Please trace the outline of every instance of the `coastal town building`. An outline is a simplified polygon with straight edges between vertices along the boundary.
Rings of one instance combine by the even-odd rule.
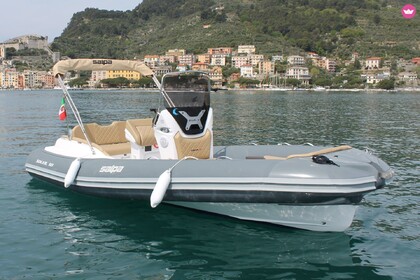
[[[294,66],[304,66],[305,64],[305,58],[302,56],[296,55],[292,55],[287,58],[287,60],[288,64]]]
[[[374,85],[385,79],[396,78],[396,85],[419,86],[419,81],[417,73],[420,62],[420,56],[409,59],[397,58],[390,58],[386,60],[376,56],[365,58],[354,52],[345,60],[329,57],[320,56],[315,52],[308,52],[304,55],[292,54],[287,57],[282,55],[274,55],[269,57],[257,52],[255,45],[240,45],[236,48],[228,47],[212,47],[207,49],[207,53],[202,53],[198,55],[187,53],[186,49],[170,49],[163,55],[153,53],[145,55],[142,60],[159,76],[174,70],[180,71],[193,70],[203,71],[209,74],[214,84],[221,87],[223,83],[233,83],[243,77],[262,81],[275,79],[297,79],[305,86],[309,86],[311,79],[308,66],[315,66],[326,70],[330,78],[335,75],[337,64],[340,64],[341,74],[348,75],[346,66],[351,66],[355,65],[356,60],[361,62],[362,68],[362,79],[366,82],[357,86],[361,88],[367,85]],[[33,88],[49,88],[54,86],[54,77],[45,71],[23,70],[16,70],[14,65],[17,60],[22,59],[16,56],[11,60],[6,60],[7,54],[7,48],[37,48],[46,50],[55,63],[61,59],[60,53],[55,53],[48,49],[48,38],[34,35],[28,35],[15,38],[0,44],[0,88],[14,88],[18,89]],[[140,73],[129,71],[93,71],[89,83],[89,87],[96,87],[102,79],[123,77],[133,81],[141,78]],[[222,69],[226,69],[226,65],[240,69],[239,73],[235,73],[227,78],[223,78]],[[24,57],[25,61],[30,65],[34,65],[30,57]],[[278,68],[279,73],[275,73],[275,65],[279,60],[281,64]],[[287,66],[283,65],[287,60]],[[246,87],[243,83],[240,87]],[[175,64],[179,65],[174,69]]]
[[[234,50],[230,47],[220,47],[216,48],[208,48],[208,54],[212,55],[216,54],[220,55],[221,54],[228,55],[232,55],[232,50]]]
[[[0,88],[6,88],[17,89],[24,90],[22,89],[44,88],[48,89],[53,88],[55,84],[55,80],[54,76],[50,73],[45,71],[25,70],[23,72],[19,72],[14,68],[3,68],[0,72]]]
[[[309,74],[309,70],[307,67],[297,66],[291,66],[293,67],[289,67],[286,72],[286,78],[291,78],[299,80],[304,85],[309,85],[309,81],[311,77]]]
[[[37,80],[35,76],[35,71],[27,70],[25,70],[22,75],[24,79],[23,80],[23,84],[20,85],[21,88],[35,88],[39,86],[36,82]]]
[[[209,69],[209,65],[206,63],[201,62],[197,62],[192,65],[191,69],[197,71],[207,71]]]
[[[239,44],[237,53],[240,54],[254,54],[256,51],[256,47],[253,45],[240,45]]]
[[[211,57],[211,63],[209,64],[213,65],[224,66],[226,65],[226,55],[222,54],[213,54]]]
[[[240,74],[242,77],[249,78],[253,78],[255,77],[253,67],[251,64],[245,64],[240,67]]]
[[[172,64],[176,62],[176,59],[174,55],[163,55],[159,56],[159,62],[158,64],[162,66],[165,65]]]
[[[379,57],[370,57],[365,60],[365,69],[370,70],[375,69],[379,69],[380,67],[381,58]]]
[[[153,70],[156,76],[162,76],[168,73],[172,72],[172,68],[171,66],[167,66],[163,65],[165,66],[159,66],[154,68]]]
[[[398,80],[403,82],[406,84],[404,85],[413,86],[418,86],[419,84],[418,76],[417,73],[413,72],[402,72],[398,74]]]
[[[264,62],[264,55],[260,54],[251,54],[249,55],[248,56],[248,57],[250,64],[254,66],[254,67],[258,66],[258,64],[262,62],[263,60]]]
[[[6,47],[4,45],[0,45],[0,62],[1,60],[6,58]]]
[[[272,61],[274,62],[278,61],[282,62],[284,61],[284,57],[281,55],[273,55],[272,57]]]
[[[202,54],[196,55],[197,62],[206,63],[206,64],[210,64],[211,62],[212,55],[208,53],[204,54]]]
[[[361,75],[362,79],[365,79],[367,84],[376,84],[383,80],[391,78],[390,77],[390,73],[388,72],[385,72],[381,73],[369,73]]]
[[[231,61],[232,67],[238,68],[242,68],[240,67],[246,64],[249,64],[249,60],[248,56],[247,56],[241,55],[243,56],[232,56],[232,60]]]
[[[144,63],[148,66],[152,68],[153,68],[159,65],[159,61],[160,57],[159,55],[146,55],[144,58]]]
[[[89,87],[96,87],[99,85],[100,81],[108,78],[108,72],[110,71],[92,71],[90,79],[88,82]]]
[[[178,55],[178,60],[179,64],[183,64],[188,66],[191,67],[195,61],[195,56],[192,54],[187,54],[179,56]]]
[[[182,72],[182,71],[186,71],[188,70],[188,66],[184,64],[178,64],[178,67],[177,65],[176,70]]]
[[[307,56],[307,58],[312,60],[316,60],[320,59],[320,57],[317,53],[313,52],[308,52],[306,56]]]
[[[141,78],[141,74],[139,72],[128,70],[110,70],[112,71],[107,71],[107,77],[111,79],[122,77],[127,79],[130,80],[137,80]]]
[[[215,66],[208,72],[209,78],[212,80],[213,84],[212,86],[215,88],[221,88],[222,86],[223,80],[222,67],[218,66]]]
[[[18,89],[19,87],[18,81],[19,73],[20,72],[17,72],[15,68],[8,68],[10,69],[6,69],[0,74],[2,74],[0,78],[1,83],[0,86],[2,88],[13,88]]]
[[[50,89],[54,88],[55,84],[55,78],[52,74],[45,71],[35,71],[35,80],[36,88],[43,88]],[[25,84],[24,87],[25,88],[31,88],[31,87]],[[26,75],[25,77],[25,83],[26,81]]]
[[[322,57],[322,58],[318,60],[318,65],[319,67],[324,69],[332,73],[336,71],[336,61],[325,57]]]
[[[265,61],[261,61],[258,65],[258,70],[260,77],[268,77],[274,75],[274,69],[275,69],[274,65],[275,65],[272,61],[268,60],[263,60]]]
[[[186,54],[186,50],[184,49],[171,49],[169,50],[164,54],[170,56],[174,56],[177,61],[177,59],[179,56],[182,56]]]

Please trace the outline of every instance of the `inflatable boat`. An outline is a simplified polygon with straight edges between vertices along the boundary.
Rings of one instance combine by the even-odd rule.
[[[63,89],[63,94],[78,124],[69,133],[58,138],[54,145],[38,148],[29,155],[25,166],[28,173],[32,176],[70,190],[96,196],[150,201],[151,207],[157,207],[162,202],[242,219],[316,231],[343,231],[351,225],[357,206],[366,194],[385,186],[393,176],[393,171],[385,162],[369,152],[356,149],[350,146],[320,147],[309,145],[213,146],[213,111],[210,105],[211,84],[208,75],[197,71],[167,73],[160,82],[146,65],[135,61],[77,59],[61,61],[54,66],[54,73]],[[164,107],[155,111],[150,118],[116,121],[108,125],[100,125],[96,123],[84,123],[74,103],[61,78],[69,70],[132,70],[153,78],[162,96]]]

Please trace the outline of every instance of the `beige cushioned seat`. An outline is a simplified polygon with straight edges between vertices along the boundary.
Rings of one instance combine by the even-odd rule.
[[[154,135],[154,131],[152,125],[152,118],[147,118],[149,119],[139,119],[127,120],[126,123],[126,128],[128,132],[132,135],[136,142],[139,146],[151,146],[157,143]]]
[[[114,121],[112,124],[104,126],[94,123],[85,124],[84,126],[88,137],[93,147],[95,147],[106,155],[130,154],[130,143],[126,140],[124,131],[126,123],[125,121]],[[79,125],[78,125],[73,128],[72,133],[72,139],[83,143],[87,143],[87,142]]]
[[[201,159],[210,159],[211,141],[211,133],[208,129],[205,134],[201,137],[197,138],[183,138],[178,132],[174,138],[179,160],[187,156],[192,156]]]

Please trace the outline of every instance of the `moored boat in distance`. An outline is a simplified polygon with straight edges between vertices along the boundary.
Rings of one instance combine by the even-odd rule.
[[[387,164],[372,154],[346,145],[335,147],[319,147],[308,145],[226,146],[213,144],[213,110],[210,103],[210,78],[203,73],[194,71],[169,73],[165,75],[160,82],[146,65],[135,61],[79,59],[58,62],[54,67],[54,74],[62,85],[61,76],[71,70],[131,70],[140,72],[143,76],[151,76],[159,89],[164,103],[164,108],[149,118],[116,121],[108,125],[100,125],[96,123],[84,123],[67,89],[63,86],[63,93],[78,123],[69,135],[64,135],[57,139],[54,145],[38,148],[29,155],[25,166],[27,171],[34,177],[74,191],[98,196],[144,200],[150,201],[151,207],[157,207],[162,202],[242,219],[317,231],[343,231],[351,225],[357,206],[366,194],[383,187],[393,177],[393,171]]]

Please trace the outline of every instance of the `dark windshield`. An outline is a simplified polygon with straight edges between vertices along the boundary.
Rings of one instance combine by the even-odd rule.
[[[165,75],[162,82],[162,86],[165,91],[176,107],[210,107],[210,87],[209,78],[205,75],[199,72],[186,72],[184,73],[177,73],[169,74]],[[167,107],[171,107],[167,103]]]

